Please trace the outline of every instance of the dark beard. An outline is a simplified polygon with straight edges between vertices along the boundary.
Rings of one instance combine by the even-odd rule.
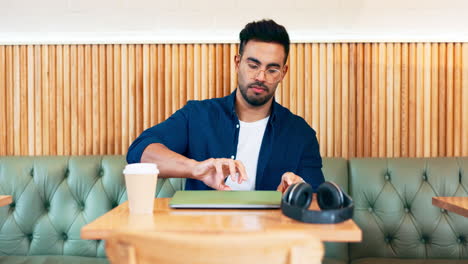
[[[247,90],[248,90],[250,86],[260,86],[268,90],[268,89],[264,84],[260,83],[253,83],[244,88],[241,88],[239,85],[239,89],[240,91],[242,96],[246,102],[253,106],[261,106],[263,105],[270,100],[273,96],[273,94],[267,94],[265,97],[261,98],[249,98],[247,94]]]

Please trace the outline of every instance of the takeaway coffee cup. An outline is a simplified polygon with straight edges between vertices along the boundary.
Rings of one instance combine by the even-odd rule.
[[[152,214],[153,210],[157,181],[159,171],[156,164],[152,163],[135,163],[126,165],[126,166],[123,172],[124,174],[128,197],[130,214]]]

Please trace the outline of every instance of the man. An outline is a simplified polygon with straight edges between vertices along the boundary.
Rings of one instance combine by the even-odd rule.
[[[130,146],[127,156],[128,163],[143,162],[156,163],[160,171],[160,177],[187,177],[186,190],[205,190],[213,188],[219,190],[278,190],[283,192],[293,183],[305,181],[311,184],[314,190],[325,180],[321,171],[322,163],[315,131],[302,119],[274,101],[274,95],[277,87],[284,77],[288,69],[286,62],[289,51],[289,37],[285,28],[271,20],[264,20],[247,24],[240,34],[239,54],[234,57],[238,78],[238,87],[232,94],[226,97],[199,101],[191,101],[165,121],[143,132]]]

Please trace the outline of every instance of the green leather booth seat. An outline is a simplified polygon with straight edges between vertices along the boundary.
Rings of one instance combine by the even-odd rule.
[[[432,196],[468,196],[468,158],[397,158],[385,159],[369,158],[367,159],[350,159],[349,164],[349,188],[355,204],[354,221],[361,227],[363,234],[363,243],[350,243],[349,248],[349,258],[353,264],[380,263],[468,263],[468,218],[441,209],[432,205]]]
[[[363,241],[359,243],[326,243],[326,257],[323,263],[416,263],[468,263],[468,219],[455,214],[442,211],[431,205],[431,196],[467,196],[468,178],[464,175],[468,170],[468,158],[416,159],[354,159],[350,160],[326,158],[323,162],[325,178],[336,182],[353,196],[356,205],[354,221],[363,229]],[[80,240],[80,231],[82,227],[127,199],[122,171],[126,164],[124,156],[47,156],[43,157],[0,157],[0,195],[12,194],[14,203],[0,208],[0,263],[24,264],[35,263],[106,263],[103,241]],[[185,179],[159,179],[156,197],[171,197],[176,190],[184,189]]]
[[[80,235],[80,229],[85,225],[123,202],[127,200],[124,180],[122,172],[126,162],[124,156],[75,156],[71,157],[61,156],[23,157],[0,157],[0,195],[13,195],[13,203],[7,206],[0,207],[0,263],[22,263],[109,263],[105,257],[103,241],[81,240]],[[157,197],[170,197],[176,189],[182,189],[185,181],[180,179],[160,180],[157,190]]]

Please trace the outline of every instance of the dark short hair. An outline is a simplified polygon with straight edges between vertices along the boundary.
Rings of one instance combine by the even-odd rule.
[[[278,24],[274,21],[269,19],[263,19],[265,20],[255,21],[247,24],[242,30],[239,35],[240,39],[239,54],[242,55],[245,46],[249,40],[255,40],[265,42],[271,42],[280,44],[284,47],[285,55],[284,64],[288,58],[290,41],[289,36],[284,26]]]

